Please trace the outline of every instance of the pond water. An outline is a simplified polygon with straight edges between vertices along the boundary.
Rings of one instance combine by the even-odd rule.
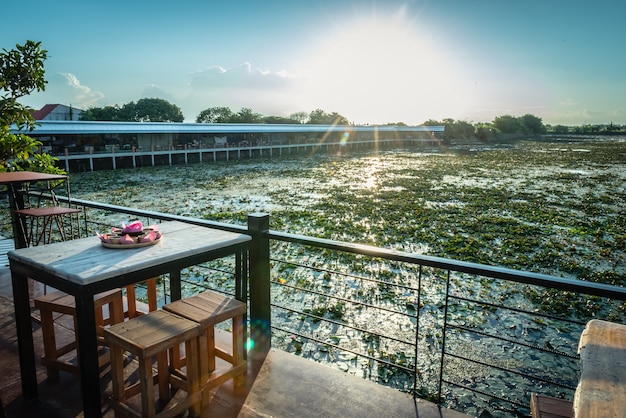
[[[626,142],[617,140],[589,140],[546,142],[525,141],[498,147],[480,147],[432,150],[428,152],[398,151],[377,153],[303,156],[206,163],[191,165],[71,174],[72,195],[77,198],[245,225],[249,212],[268,212],[272,229],[372,245],[562,276],[624,284],[626,228]]]

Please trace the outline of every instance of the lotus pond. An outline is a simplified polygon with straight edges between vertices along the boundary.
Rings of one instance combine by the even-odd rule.
[[[523,141],[502,146],[464,147],[426,152],[401,151],[335,156],[317,155],[196,164],[191,165],[71,174],[72,195],[77,198],[245,225],[248,213],[265,212],[271,214],[272,229],[512,268],[601,282],[624,285],[626,251],[626,141],[615,139],[578,141]]]

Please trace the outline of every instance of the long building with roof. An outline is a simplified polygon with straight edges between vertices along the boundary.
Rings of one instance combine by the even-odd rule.
[[[444,126],[344,125],[281,124],[250,124],[130,122],[80,121],[60,120],[39,120],[36,128],[27,134],[42,143],[42,150],[58,158],[67,171],[81,170],[108,169],[129,166],[125,159],[132,159],[130,166],[171,164],[179,162],[202,161],[207,159],[230,158],[287,152],[297,152],[303,148],[312,147],[329,150],[335,147],[411,144],[428,144],[435,145],[441,140],[444,130]],[[163,156],[167,156],[166,161],[161,161]]]

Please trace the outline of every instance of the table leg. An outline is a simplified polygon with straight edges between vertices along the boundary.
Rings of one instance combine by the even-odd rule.
[[[84,417],[102,417],[102,412],[100,382],[100,377],[98,361],[98,353],[95,312],[93,294],[75,295],[77,322],[77,335],[79,359],[84,413]]]
[[[181,274],[180,270],[176,270],[169,273],[170,281],[170,297],[171,301],[180,300],[182,296],[181,285]]]
[[[22,386],[22,390],[24,398],[31,399],[38,396],[38,391],[36,371],[36,364],[33,339],[30,311],[30,306],[28,286],[28,278],[22,275],[11,272],[16,325],[18,344]]]

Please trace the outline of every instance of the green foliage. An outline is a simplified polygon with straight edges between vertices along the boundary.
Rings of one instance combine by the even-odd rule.
[[[200,112],[196,118],[196,123],[228,123],[232,117],[233,113],[230,108],[226,107],[213,107],[204,110]]]
[[[120,107],[116,105],[99,108],[95,107],[87,110],[81,115],[81,120],[116,121],[147,122],[183,122],[184,118],[182,111],[178,106],[170,103],[166,100],[158,98],[145,98],[137,101],[128,103]]]
[[[350,125],[350,122],[343,116],[335,112],[329,114],[324,111],[320,109],[316,109],[310,113],[309,118],[307,124],[316,124],[339,125]]]
[[[88,109],[81,114],[81,120],[88,121],[118,121],[118,114],[120,111],[120,107],[116,105],[113,106],[106,106],[102,108],[93,107]]]
[[[524,132],[524,127],[522,123],[519,118],[509,115],[505,115],[494,118],[493,124],[497,129],[503,133],[507,134],[516,133],[520,133]]]
[[[45,154],[37,155],[41,143],[25,134],[34,129],[36,122],[30,112],[30,108],[16,101],[34,91],[44,91],[46,83],[44,76],[44,62],[47,58],[47,51],[41,48],[41,43],[28,40],[24,45],[17,44],[15,48],[11,50],[3,49],[0,56],[0,171],[19,171],[26,170],[57,173],[63,171],[55,167],[54,163],[56,159]],[[12,128],[18,129],[20,133],[11,133]]]

